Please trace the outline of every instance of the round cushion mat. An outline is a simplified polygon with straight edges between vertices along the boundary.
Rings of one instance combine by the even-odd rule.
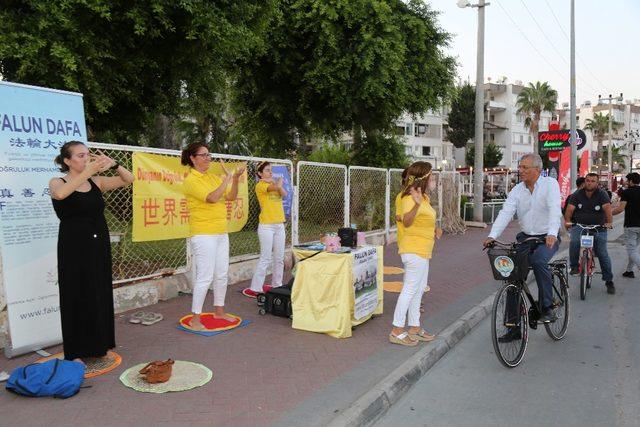
[[[165,383],[149,384],[140,377],[139,371],[147,365],[147,363],[141,363],[130,368],[121,374],[120,380],[125,386],[140,392],[153,393],[160,393],[184,391],[199,387],[207,383],[212,379],[213,375],[211,370],[205,366],[197,363],[186,361],[176,360],[172,368],[172,374],[169,380]]]
[[[400,293],[402,289],[403,285],[403,282],[393,281],[394,282],[389,282],[385,281],[383,285],[384,292],[385,291],[395,293]],[[424,292],[426,292],[425,293],[430,291],[430,287],[428,285],[427,287]]]
[[[402,274],[404,273],[404,269],[399,267],[391,266],[384,266],[384,270],[383,270],[385,275],[391,275]]]
[[[85,373],[84,378],[91,378],[105,374],[113,370],[121,364],[122,360],[120,355],[113,351],[109,350],[105,358],[97,358],[91,357],[82,359],[85,364]],[[41,363],[55,358],[64,359],[64,353],[61,352],[50,356],[38,359],[35,363]]]
[[[201,313],[200,318],[202,324],[207,328],[205,331],[223,331],[235,328],[241,325],[243,319],[238,316],[228,313],[227,315],[236,319],[233,323],[226,320],[213,317],[213,313]],[[193,314],[189,314],[181,318],[179,322],[182,327],[189,330],[193,330],[190,324]]]

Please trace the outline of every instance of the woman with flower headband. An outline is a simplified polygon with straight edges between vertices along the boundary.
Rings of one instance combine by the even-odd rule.
[[[282,286],[284,263],[285,239],[285,218],[282,199],[288,194],[283,187],[283,178],[274,179],[271,164],[266,161],[258,164],[257,173],[260,180],[256,185],[255,190],[261,209],[259,218],[258,235],[260,243],[260,258],[249,289],[244,289],[242,294],[250,298],[256,298],[259,293],[264,292],[270,288]],[[272,263],[272,277],[271,286],[264,284],[268,265]]]
[[[421,326],[420,319],[420,304],[422,295],[427,285],[429,265],[435,238],[440,236],[436,232],[436,211],[431,207],[427,192],[435,187],[435,182],[431,177],[432,167],[430,163],[420,161],[412,164],[406,171],[406,181],[401,197],[401,204],[398,211],[400,215],[403,228],[402,236],[398,243],[400,256],[403,262],[405,271],[403,281],[403,287],[398,299],[394,313],[393,326],[389,339],[391,343],[408,346],[415,346],[420,341],[428,342],[433,340],[436,336],[428,334]],[[408,324],[408,330],[404,330]]]
[[[202,143],[191,143],[182,152],[181,163],[191,168],[183,184],[189,212],[190,244],[192,250],[196,275],[193,290],[192,309],[193,317],[190,323],[191,328],[195,330],[206,330],[200,319],[207,291],[213,283],[214,309],[213,317],[233,322],[237,319],[227,315],[224,310],[226,291],[228,279],[229,255],[229,245],[226,202],[236,200],[239,180],[245,169],[244,167],[238,168],[232,174],[222,167],[225,174],[222,178],[210,172],[211,156],[207,146]]]

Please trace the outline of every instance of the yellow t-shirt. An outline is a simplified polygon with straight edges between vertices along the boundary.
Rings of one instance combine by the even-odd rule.
[[[429,197],[425,197],[419,208],[412,225],[408,227],[404,227],[403,237],[399,242],[399,254],[411,253],[427,259],[431,258],[433,248],[435,240],[436,213],[430,204]],[[412,210],[415,204],[410,194],[401,198],[403,216]]]
[[[256,196],[257,196],[261,210],[259,217],[259,224],[272,224],[285,222],[285,219],[282,198],[278,191],[268,191],[269,183],[261,181],[255,185]]]
[[[395,209],[396,215],[400,215],[401,218],[402,216],[402,192],[397,194],[395,201]],[[404,232],[404,226],[402,222],[402,220],[398,221],[396,221],[397,229],[397,237],[398,247],[400,244],[400,240],[401,242]]]
[[[221,185],[223,181],[220,177],[210,173],[203,174],[195,169],[192,168],[190,172],[184,180],[183,186],[186,197],[189,214],[190,236],[201,235],[222,234],[227,233],[227,214],[226,201],[225,197],[228,193],[228,186],[223,195],[216,203],[210,203],[206,202],[207,196]]]

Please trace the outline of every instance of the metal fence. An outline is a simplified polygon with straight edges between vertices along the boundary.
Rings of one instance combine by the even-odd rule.
[[[294,172],[291,160],[212,154],[214,160],[225,162],[242,162],[246,164],[248,173],[248,221],[241,231],[230,234],[230,249],[231,261],[235,262],[254,257],[259,253],[259,243],[256,230],[259,222],[259,205],[255,194],[256,172],[259,162],[268,161],[275,165],[283,165],[288,168],[294,189],[291,216],[287,221],[287,245],[317,241],[324,232],[333,231],[353,223],[361,230],[373,233],[386,233],[395,228],[395,197],[401,190],[401,170],[338,165],[299,161]],[[186,239],[178,239],[144,242],[132,242],[133,209],[132,186],[105,193],[106,208],[105,213],[111,234],[114,284],[120,284],[171,272],[187,271],[189,259]],[[144,152],[178,159],[181,151],[106,144],[92,142],[87,145],[93,152],[100,150],[132,171],[132,156],[134,152]],[[438,178],[438,187],[430,192],[431,202],[440,218],[442,214],[442,180]]]

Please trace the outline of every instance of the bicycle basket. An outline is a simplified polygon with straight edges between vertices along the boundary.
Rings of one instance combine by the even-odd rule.
[[[529,271],[529,252],[526,248],[518,249],[495,248],[489,248],[488,253],[493,274],[495,280],[522,281],[526,281]]]

